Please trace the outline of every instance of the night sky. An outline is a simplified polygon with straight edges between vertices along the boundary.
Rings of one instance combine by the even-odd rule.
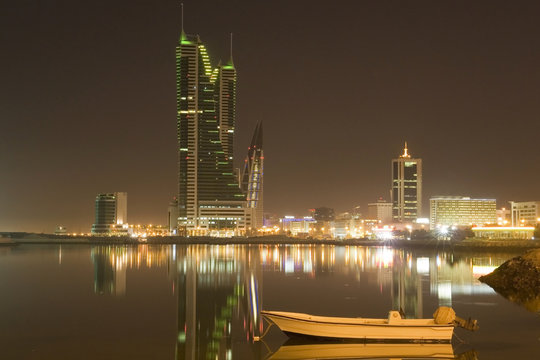
[[[265,212],[304,215],[310,207],[328,206],[344,212],[359,204],[367,214],[367,204],[382,196],[389,200],[391,159],[401,153],[404,141],[408,141],[411,154],[424,160],[424,216],[431,195],[456,195],[497,198],[499,207],[511,200],[540,200],[538,180],[540,173],[540,7],[538,2],[508,1],[222,1],[184,0],[184,28],[187,34],[200,34],[214,64],[229,57],[229,32],[234,32],[234,59],[238,74],[237,130],[234,157],[240,166],[257,120],[264,120],[265,182]],[[128,191],[128,222],[166,224],[167,204],[177,191],[175,77],[175,49],[181,29],[180,1],[166,0],[63,0],[2,0],[0,8],[0,231],[54,231],[55,225],[66,225],[69,231],[89,231],[93,220],[95,195],[101,192]]]

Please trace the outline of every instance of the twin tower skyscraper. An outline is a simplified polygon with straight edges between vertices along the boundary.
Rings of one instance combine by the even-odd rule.
[[[179,235],[202,236],[239,236],[252,234],[255,230],[263,225],[263,167],[264,157],[262,143],[263,137],[262,122],[257,124],[242,170],[234,168],[233,156],[236,116],[236,99],[237,77],[232,55],[226,64],[220,63],[213,68],[205,46],[198,35],[187,35],[182,31],[176,50],[176,84],[178,159],[178,206],[177,227]]]

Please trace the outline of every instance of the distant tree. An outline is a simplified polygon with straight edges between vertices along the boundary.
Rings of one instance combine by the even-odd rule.
[[[432,239],[434,238],[433,234],[430,232],[424,229],[415,229],[417,230],[413,230],[411,235],[411,239],[417,240]]]
[[[470,227],[466,228],[459,228],[451,231],[450,238],[454,241],[461,241],[467,238],[474,237],[474,233]]]

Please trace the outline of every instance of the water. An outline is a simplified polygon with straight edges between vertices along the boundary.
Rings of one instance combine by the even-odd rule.
[[[475,350],[479,359],[536,359],[540,354],[540,315],[506,300],[476,279],[517,254],[459,253],[423,250],[404,250],[376,247],[292,246],[185,246],[173,245],[153,246],[22,245],[14,247],[0,247],[0,359],[7,359],[211,359],[261,359],[269,357],[269,351],[276,351],[286,339],[274,326],[267,332],[264,343],[251,341],[265,329],[259,313],[261,309],[301,312],[333,316],[385,317],[389,310],[402,308],[408,317],[430,317],[439,305],[452,306],[460,316],[478,318],[481,329],[474,334],[458,328],[452,351],[456,354]]]

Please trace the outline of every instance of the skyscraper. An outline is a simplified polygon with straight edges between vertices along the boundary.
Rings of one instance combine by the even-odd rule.
[[[186,35],[182,29],[179,43],[176,48],[177,121],[178,155],[178,225],[180,234],[191,235],[214,235],[219,236],[236,235],[243,233],[251,227],[250,212],[246,212],[245,203],[245,195],[241,190],[233,166],[233,153],[235,122],[236,84],[236,71],[231,57],[226,65],[219,64],[213,69],[206,49],[199,36]]]
[[[407,148],[407,143],[405,143],[404,152],[399,158],[392,160],[392,187],[391,191],[392,205],[392,217],[394,222],[410,222],[414,221],[421,216],[422,210],[422,160],[417,158],[411,158]]]
[[[256,127],[253,136],[244,165],[242,176],[241,187],[246,196],[246,207],[249,209],[253,209],[252,218],[252,226],[255,228],[259,228],[263,226],[263,170],[264,164],[263,141],[263,131],[262,122],[259,122]]]

